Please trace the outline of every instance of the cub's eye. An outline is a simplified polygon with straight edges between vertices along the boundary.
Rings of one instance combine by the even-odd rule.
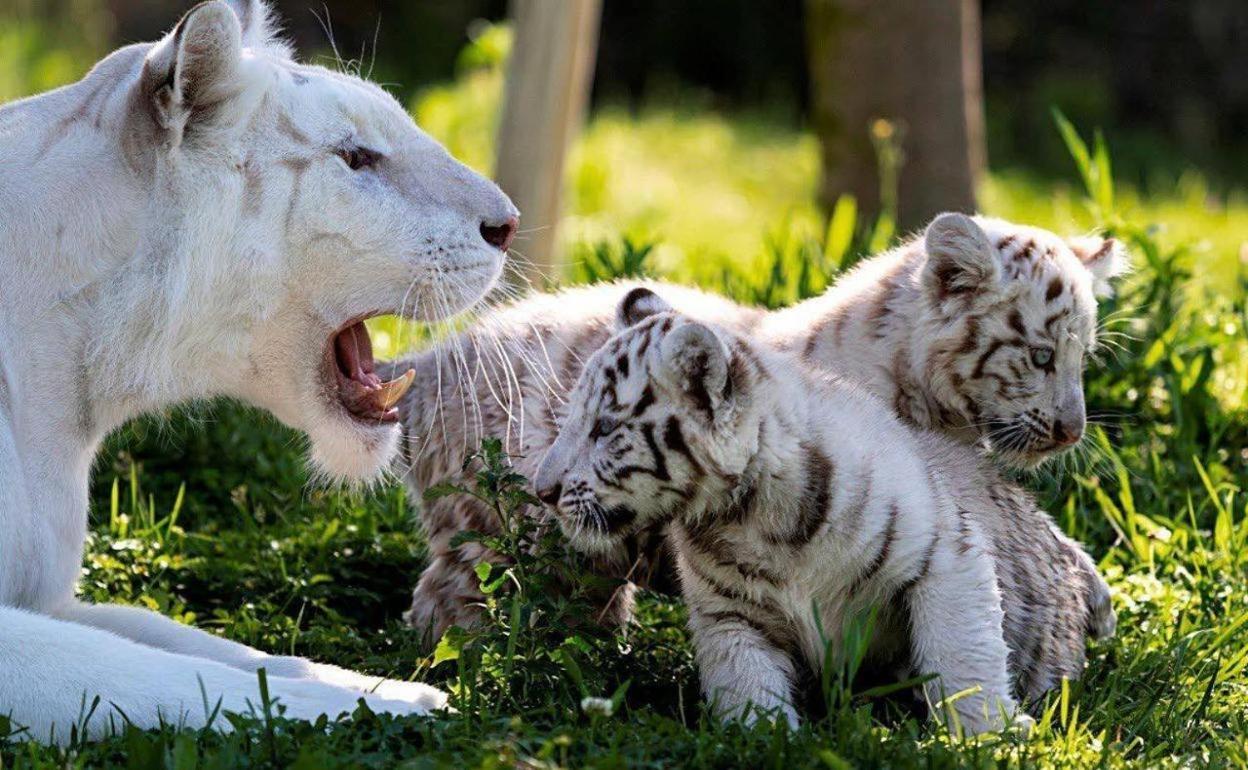
[[[336,153],[343,161],[347,166],[353,170],[359,170],[372,167],[379,161],[381,156],[374,151],[359,147],[345,147],[337,150]]]
[[[594,425],[591,434],[591,438],[598,438],[606,436],[615,431],[619,426],[619,421],[612,417],[604,416],[598,419]]]
[[[1049,348],[1037,347],[1033,347],[1030,351],[1031,362],[1037,367],[1042,368],[1049,366],[1053,359],[1053,350]]]

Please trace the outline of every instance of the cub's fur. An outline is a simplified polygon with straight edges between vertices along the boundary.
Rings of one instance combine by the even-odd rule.
[[[404,402],[406,480],[416,493],[459,472],[463,458],[485,435],[504,438],[520,472],[532,476],[565,411],[565,396],[588,357],[612,335],[614,309],[626,295],[645,301],[645,286],[658,290],[681,314],[739,331],[863,385],[915,424],[940,430],[961,443],[999,438],[998,448],[1008,460],[1039,423],[1065,413],[1063,432],[1083,424],[1081,377],[1085,353],[1096,345],[1095,295],[1122,266],[1122,253],[1113,241],[1063,240],[1045,231],[990,219],[945,215],[934,220],[925,236],[865,262],[818,298],[772,313],[690,288],[652,283],[626,282],[537,295],[485,316],[476,326],[440,346],[394,365],[397,372],[412,367],[420,374]],[[472,543],[452,549],[451,538],[462,529],[490,531],[495,525],[488,510],[463,497],[438,499],[421,510],[432,557],[415,590],[409,621],[437,637],[449,626],[475,623],[481,598],[473,565],[493,556]],[[1048,595],[1047,600],[1069,604],[1072,617],[1092,613],[1100,630],[1112,633],[1115,620],[1107,588],[1084,551],[1067,538],[1038,541],[1049,564],[1079,563],[1092,590]],[[653,567],[654,549],[643,549],[630,575],[642,583]],[[628,617],[632,588],[618,593],[607,618]],[[1032,341],[1053,349],[1053,358],[1040,368],[1030,361]],[[1001,589],[1021,606],[1034,599],[1032,591],[1015,596],[1007,580]],[[1060,668],[1075,673],[1083,661],[1082,648]],[[1011,646],[1026,646],[1027,635],[1020,629]],[[1090,599],[1091,609],[1073,604]]]
[[[906,644],[912,673],[939,675],[926,689],[929,702],[973,687],[983,689],[955,703],[962,727],[974,732],[997,726],[1014,711],[1006,659],[1010,656],[1020,696],[1030,699],[1078,669],[1051,669],[1082,660],[1084,631],[1094,631],[1086,611],[1090,575],[1076,559],[1047,560],[1065,550],[1055,527],[1026,495],[1002,482],[972,449],[902,423],[879,401],[855,387],[804,369],[790,357],[667,310],[654,295],[627,298],[620,311],[624,326],[642,303],[655,312],[616,336],[590,358],[569,400],[567,416],[535,479],[536,495],[553,508],[572,544],[600,558],[624,558],[630,536],[669,522],[706,696],[722,714],[739,715],[753,706],[776,710],[795,722],[794,692],[806,670],[818,673],[825,659],[825,639],[837,640],[844,620],[876,603],[884,603],[889,631],[876,649]],[[1013,643],[1008,648],[1002,621],[1014,631]],[[1061,595],[1080,596],[1081,602],[1053,601]],[[1004,609],[1000,587],[1013,591]]]

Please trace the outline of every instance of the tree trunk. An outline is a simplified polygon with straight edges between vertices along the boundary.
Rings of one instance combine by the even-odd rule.
[[[978,0],[806,0],[813,122],[822,146],[821,204],[829,208],[841,193],[853,194],[868,217],[881,211],[881,199],[896,195],[898,229],[904,231],[923,226],[934,214],[948,210],[972,212],[976,207],[975,187],[985,163]],[[889,156],[890,150],[900,148],[900,166],[894,190],[879,155]]]
[[[600,0],[513,0],[511,9],[514,37],[508,68],[503,111],[499,129],[495,179],[521,211],[521,232],[514,249],[531,264],[525,266],[531,280],[539,283],[543,275],[556,278],[553,268],[557,263],[557,234],[565,153],[582,122],[593,72],[601,5]]]

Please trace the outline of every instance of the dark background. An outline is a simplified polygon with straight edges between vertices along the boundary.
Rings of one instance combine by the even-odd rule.
[[[1018,167],[1044,175],[1067,173],[1069,160],[1052,127],[1050,108],[1058,105],[1077,125],[1102,127],[1112,139],[1118,178],[1147,187],[1165,187],[1185,168],[1197,167],[1220,188],[1248,183],[1248,4],[1242,0],[1103,0],[983,0],[982,36],[989,156],[993,168]],[[782,120],[802,123],[807,105],[802,0],[605,0],[593,101],[638,105],[644,100],[697,100],[721,108],[765,111]],[[328,52],[324,21],[329,18],[341,57],[374,60],[373,40],[377,41],[373,75],[406,96],[424,85],[449,78],[475,19],[499,20],[506,15],[506,0],[327,0],[314,16],[305,0],[277,0],[276,5],[301,52]],[[110,43],[151,39],[172,24],[168,0],[103,0],[111,20]],[[30,6],[62,20],[82,0],[55,0]]]

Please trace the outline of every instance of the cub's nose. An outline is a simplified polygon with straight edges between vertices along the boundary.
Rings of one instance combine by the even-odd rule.
[[[1080,440],[1082,433],[1082,426],[1075,424],[1067,424],[1060,420],[1055,420],[1053,426],[1053,440],[1060,446],[1070,446],[1076,443]]]
[[[538,488],[536,492],[538,499],[550,506],[556,506],[562,494],[562,486],[558,482],[543,488]]]
[[[492,223],[487,220],[481,222],[479,230],[483,239],[488,244],[501,251],[507,251],[512,243],[516,234],[518,226],[518,217],[511,216],[500,223]]]

